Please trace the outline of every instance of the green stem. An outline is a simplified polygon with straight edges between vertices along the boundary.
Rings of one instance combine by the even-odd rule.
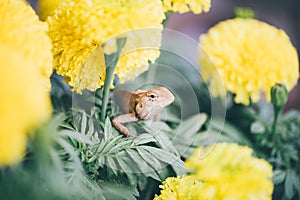
[[[272,131],[273,137],[275,135],[276,127],[278,121],[279,115],[282,109],[280,108],[278,108],[274,106],[274,119],[272,127]]]
[[[106,112],[109,98],[110,86],[111,86],[114,73],[118,60],[121,54],[122,49],[124,46],[126,42],[126,38],[118,38],[117,41],[118,48],[117,52],[110,55],[105,55],[106,70],[106,74],[105,78],[103,96],[102,101],[102,105],[100,118],[101,122],[105,123]]]
[[[100,118],[103,123],[105,122],[106,113],[109,97],[110,85],[111,87],[112,82],[112,78],[114,74],[114,72],[116,65],[112,66],[108,66],[106,69],[106,75],[104,85],[103,98],[102,103],[101,114]]]

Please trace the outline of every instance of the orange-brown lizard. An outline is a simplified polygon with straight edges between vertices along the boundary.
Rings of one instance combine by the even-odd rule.
[[[116,129],[117,129],[126,136],[134,136],[134,134],[129,131],[123,124],[124,123],[132,122],[137,121],[141,119],[148,119],[153,117],[155,121],[160,119],[160,113],[162,112],[163,108],[171,104],[175,100],[174,96],[167,88],[163,87],[160,87],[153,89],[145,91],[146,90],[139,90],[132,92],[125,90],[117,90],[114,95],[117,104],[119,104],[122,110],[128,114],[123,114],[116,117],[112,120],[112,123]]]

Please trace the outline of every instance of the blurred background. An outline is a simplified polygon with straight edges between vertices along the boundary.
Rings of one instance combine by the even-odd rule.
[[[300,41],[300,0],[288,0],[290,1],[282,0],[212,0],[212,6],[209,12],[198,15],[194,15],[193,13],[179,14],[176,13],[172,14],[165,27],[178,31],[187,35],[197,41],[202,33],[206,33],[210,27],[221,21],[235,16],[234,9],[238,7],[251,8],[255,13],[255,18],[259,19],[284,30],[289,36],[299,55]],[[285,109],[286,110],[294,108],[300,110],[300,84],[298,80],[297,86],[290,92],[289,99]],[[193,49],[188,49],[192,56],[197,56],[197,50]]]

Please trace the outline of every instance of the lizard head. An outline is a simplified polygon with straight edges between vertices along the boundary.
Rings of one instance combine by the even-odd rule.
[[[147,97],[149,101],[156,105],[163,107],[170,105],[174,100],[175,98],[174,96],[167,88],[163,87],[160,87],[147,91]]]

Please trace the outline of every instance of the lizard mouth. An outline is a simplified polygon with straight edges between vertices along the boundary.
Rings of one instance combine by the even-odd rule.
[[[172,92],[166,88],[164,87],[160,87],[156,89],[156,90],[160,91],[160,93],[164,99],[164,100],[161,104],[161,106],[165,107],[166,106],[170,105],[175,99],[175,98]]]

